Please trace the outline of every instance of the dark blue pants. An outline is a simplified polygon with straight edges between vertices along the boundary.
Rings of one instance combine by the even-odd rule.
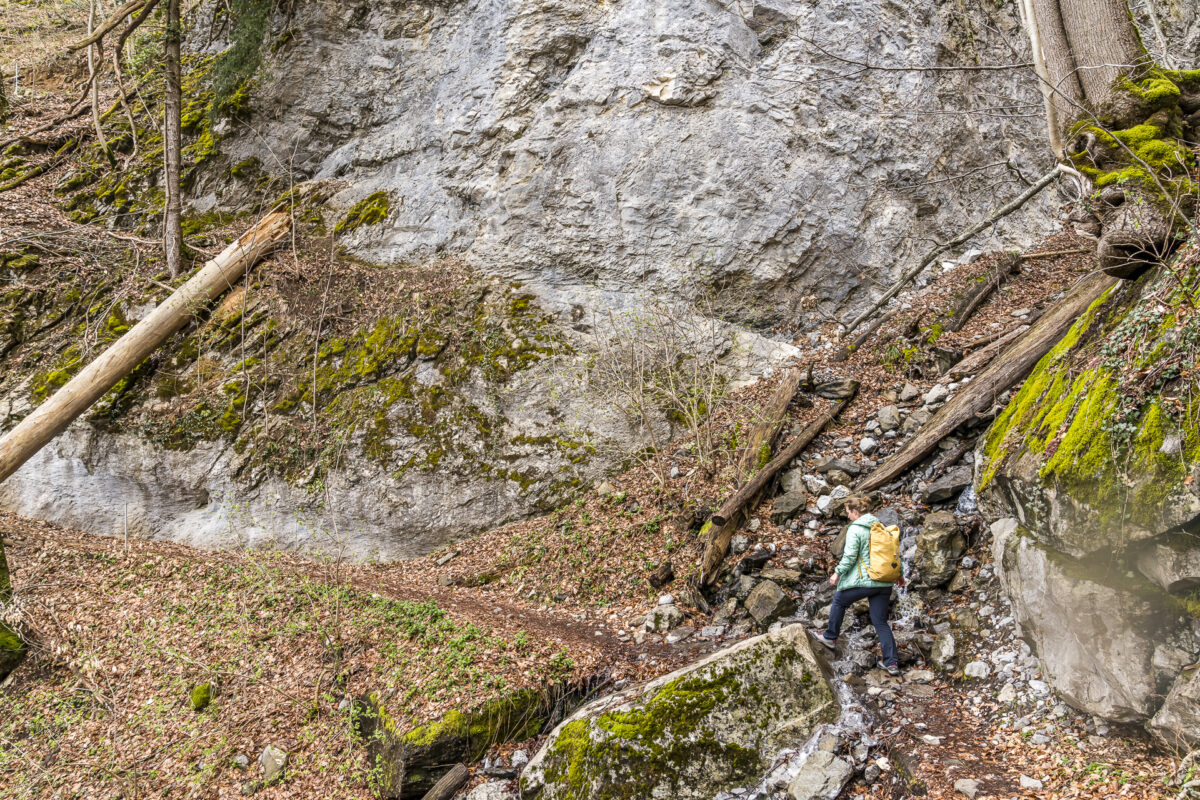
[[[869,615],[879,639],[884,664],[894,666],[898,665],[898,654],[896,644],[888,622],[891,587],[860,587],[836,592],[833,598],[828,627],[825,635],[832,640],[838,637],[846,609],[854,603],[864,598],[869,598]]]

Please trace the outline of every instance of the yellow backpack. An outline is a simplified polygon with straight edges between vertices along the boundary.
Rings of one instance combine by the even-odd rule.
[[[901,576],[901,560],[899,551],[900,537],[900,529],[896,526],[886,526],[877,521],[872,524],[869,534],[869,561],[866,572],[869,579],[880,582],[895,583]]]

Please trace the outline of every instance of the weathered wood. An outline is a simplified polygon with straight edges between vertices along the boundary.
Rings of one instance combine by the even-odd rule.
[[[947,376],[954,379],[973,375],[985,368],[989,362],[1006,347],[1029,329],[1030,325],[1020,325],[964,358],[948,370]]]
[[[1117,280],[1102,273],[1094,273],[1077,282],[1064,299],[1044,315],[985,370],[965,387],[921,428],[905,446],[858,483],[856,490],[869,491],[888,484],[924,458],[937,444],[962,424],[993,405],[997,397],[1023,379],[1040,359],[1058,342],[1078,317]]]
[[[1041,177],[1023,193],[995,211],[982,221],[964,230],[948,241],[935,247],[927,253],[917,265],[904,273],[897,282],[865,311],[848,324],[843,337],[848,336],[865,320],[899,293],[931,263],[941,254],[968,241],[977,234],[989,228],[997,222],[1020,208],[1056,179],[1062,170],[1057,166]]]
[[[1020,259],[1011,258],[988,275],[984,281],[973,288],[960,302],[943,326],[946,331],[959,331],[981,306],[1000,288],[1010,275],[1018,274],[1020,267]]]
[[[786,418],[786,412],[798,390],[804,375],[800,368],[794,367],[786,371],[782,380],[758,415],[759,419],[746,437],[745,443],[739,462],[743,474],[748,474],[753,470],[763,465],[769,459],[771,448],[779,433]]]
[[[470,771],[461,763],[456,765],[447,773],[424,795],[423,800],[450,800],[470,778]]]
[[[898,308],[880,316],[850,343],[846,345],[831,358],[831,362],[844,362],[855,352],[882,326],[896,317],[901,310]]]
[[[855,382],[851,392],[807,426],[773,459],[732,495],[725,502],[709,521],[708,541],[701,564],[701,584],[710,584],[714,581],[719,568],[728,550],[731,539],[741,520],[756,503],[762,493],[778,472],[800,454],[852,401],[859,385]]]
[[[0,440],[0,482],[5,479],[136,367],[172,334],[184,325],[208,302],[232,286],[246,270],[284,236],[290,225],[290,213],[276,210],[268,214],[254,227],[210,261],[195,275],[105,351],[97,357]]]

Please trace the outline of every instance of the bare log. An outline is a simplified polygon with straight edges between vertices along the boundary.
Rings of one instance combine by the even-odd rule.
[[[423,800],[450,800],[470,778],[470,771],[461,763],[456,765],[447,773],[423,796]]]
[[[109,348],[97,357],[0,440],[0,482],[5,479],[136,367],[172,334],[188,322],[203,306],[229,288],[265,253],[281,239],[290,227],[290,214],[285,210],[276,210],[269,213],[247,233],[231,244]]]
[[[853,389],[849,394],[811,423],[773,459],[730,497],[712,517],[707,526],[709,530],[708,541],[701,565],[701,584],[710,584],[714,581],[718,570],[728,550],[731,539],[741,520],[755,504],[763,491],[779,471],[795,458],[852,402],[859,385],[853,382]]]
[[[1064,299],[1044,315],[1003,354],[935,414],[902,449],[888,459],[855,487],[860,491],[870,491],[891,482],[925,457],[938,443],[963,423],[973,418],[980,412],[992,407],[997,397],[1025,378],[1035,365],[1062,337],[1078,317],[1117,280],[1102,273],[1094,273],[1077,282]]]
[[[739,461],[743,474],[747,474],[765,463],[769,459],[771,448],[779,433],[785,420],[787,411],[799,387],[804,374],[799,367],[789,369],[761,412],[758,421],[746,437],[746,443]]]
[[[984,347],[974,352],[951,367],[947,374],[952,379],[973,375],[985,368],[998,354],[1025,332],[1029,329],[1030,325],[1020,325],[995,339]]]
[[[844,362],[855,352],[882,326],[896,317],[901,309],[895,309],[887,313],[877,317],[865,331],[860,334],[850,343],[846,345],[831,358],[831,362]]]
[[[991,227],[997,222],[1020,208],[1056,179],[1060,173],[1060,167],[1056,165],[1019,196],[995,211],[984,220],[964,230],[948,241],[930,250],[917,265],[908,271],[880,298],[848,325],[843,336],[847,336],[865,320],[898,294],[931,263],[941,254],[966,242],[979,233]]]

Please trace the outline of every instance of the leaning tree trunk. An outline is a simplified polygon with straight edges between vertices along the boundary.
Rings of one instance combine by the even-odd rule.
[[[1195,185],[1190,178],[1196,159],[1186,143],[1200,141],[1200,73],[1164,69],[1154,63],[1143,47],[1126,0],[1020,0],[1045,101],[1051,146],[1059,160],[1081,173],[1101,230],[1096,252],[1102,269],[1115,277],[1133,278],[1161,260],[1175,244],[1177,231],[1188,223],[1195,210]]]
[[[168,0],[164,53],[166,88],[164,104],[164,144],[166,196],[163,233],[165,260],[171,277],[177,277],[182,269],[181,195],[180,190],[181,156],[181,85],[180,50],[181,31],[180,22],[180,0]]]

